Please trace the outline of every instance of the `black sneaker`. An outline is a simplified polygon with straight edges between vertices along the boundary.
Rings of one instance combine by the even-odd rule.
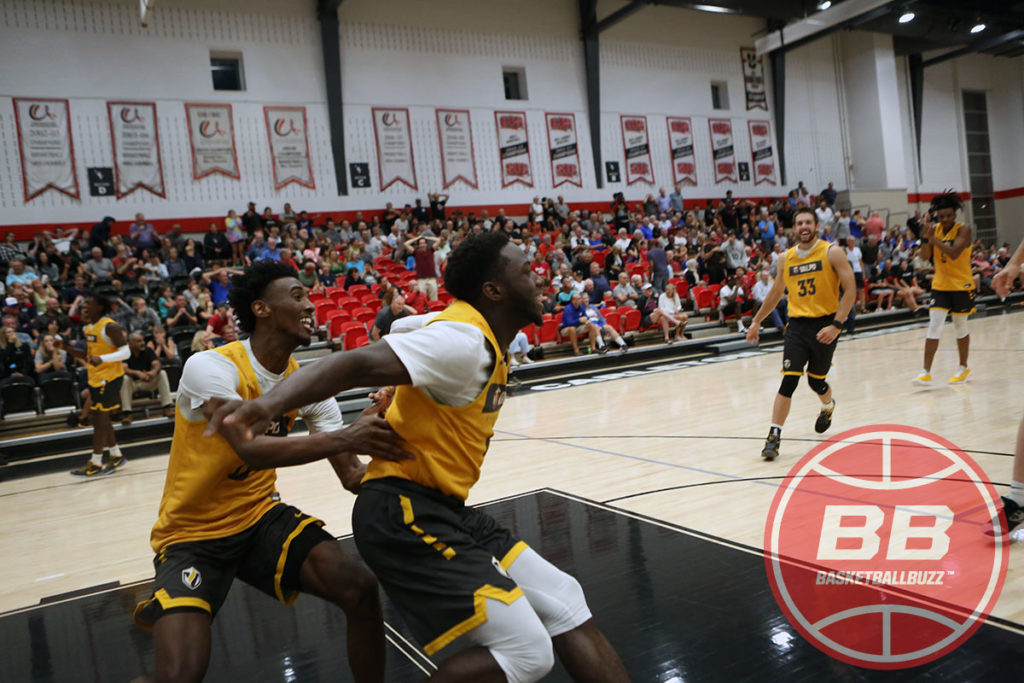
[[[1006,519],[1006,532],[1007,534],[1024,522],[1024,508],[1011,499],[1004,496],[1001,500]],[[991,526],[984,532],[990,536],[994,536],[994,530],[998,523],[998,519],[994,519]]]
[[[84,465],[70,471],[71,475],[89,479],[96,478],[109,473],[114,470],[107,470],[107,466],[98,466],[90,461]]]
[[[779,454],[779,447],[781,443],[781,436],[779,432],[771,431],[765,441],[765,445],[761,453],[761,457],[767,461],[773,461]]]
[[[104,473],[111,473],[124,466],[127,462],[123,455],[119,456],[115,456],[111,455],[108,460],[103,466]]]
[[[816,420],[815,425],[815,431],[820,434],[828,430],[831,424],[835,406],[835,402],[833,399],[831,408],[822,407]]]
[[[603,355],[607,353],[608,351],[608,346],[606,345],[601,345],[603,346],[598,347],[597,352],[598,355]]]

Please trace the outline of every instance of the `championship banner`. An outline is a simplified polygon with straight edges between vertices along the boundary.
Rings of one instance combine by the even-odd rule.
[[[120,199],[141,188],[166,199],[159,142],[155,102],[107,102],[108,115],[113,149],[116,198]]]
[[[668,134],[670,153],[671,151],[674,185],[684,184],[697,185],[697,179],[694,150],[692,123],[690,117],[666,117]]]
[[[70,126],[68,99],[22,98],[13,98],[15,117],[24,190],[24,199],[26,203],[50,189],[54,189],[74,199],[80,199],[79,187],[74,168],[75,158]]]
[[[744,79],[747,110],[758,109],[768,110],[766,95],[763,62],[762,56],[758,55],[754,48],[740,48]]]
[[[566,183],[582,187],[582,183],[577,138],[577,132],[574,114],[546,113],[545,116],[550,153],[553,184],[554,189]]]
[[[186,103],[185,108],[192,159],[193,180],[199,180],[216,172],[234,179],[240,179],[240,175],[234,136],[232,106],[228,104],[212,104]]]
[[[401,182],[414,190],[418,189],[415,171],[408,108],[372,108],[377,155],[380,190],[383,191],[396,182]]]
[[[275,190],[279,190],[292,182],[311,189],[316,189],[311,166],[306,111],[305,106],[263,106],[270,149]]]
[[[769,121],[762,121],[750,120],[748,124],[753,161],[753,176],[755,185],[765,182],[775,185],[775,166]]]
[[[728,180],[737,183],[733,133],[730,119],[708,119],[711,140],[716,184]]]
[[[501,162],[501,171],[502,189],[518,182],[527,187],[533,187],[532,169],[527,132],[527,122],[525,112],[495,111],[498,144]]]
[[[647,122],[645,116],[634,116],[620,115],[620,121],[625,159],[627,186],[641,181],[651,185],[655,183],[650,152]]]
[[[474,189],[478,188],[473,141],[470,119],[470,112],[466,110],[435,109],[436,116],[443,174],[443,190],[460,180]]]

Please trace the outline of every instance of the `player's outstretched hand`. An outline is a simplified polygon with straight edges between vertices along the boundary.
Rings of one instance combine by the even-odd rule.
[[[746,339],[747,343],[752,344],[757,344],[759,340],[760,323],[752,322],[747,331],[746,335]]]
[[[413,455],[402,449],[399,436],[380,414],[380,404],[376,403],[363,411],[358,419],[349,426],[336,433],[345,441],[341,450],[352,453],[367,455],[393,461],[411,460]]]
[[[255,435],[263,434],[273,418],[259,399],[245,401],[240,399],[228,400],[223,398],[213,397],[204,404],[204,415],[209,422],[203,436],[210,437],[215,435],[222,424],[236,425],[244,429],[244,439],[251,440]]]
[[[992,280],[992,287],[998,296],[1004,298],[1009,294],[1014,282],[1021,273],[1021,268],[1013,264],[1009,264],[997,273]]]

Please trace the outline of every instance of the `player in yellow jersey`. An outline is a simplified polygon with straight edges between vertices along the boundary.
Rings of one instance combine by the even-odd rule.
[[[450,255],[444,277],[445,287],[457,300],[437,316],[421,318],[422,328],[386,336],[381,343],[325,358],[314,369],[302,368],[270,393],[249,402],[232,401],[218,407],[209,424],[215,427],[222,419],[234,428],[262,429],[274,415],[356,385],[399,385],[385,417],[414,457],[401,463],[372,459],[352,516],[357,548],[424,649],[431,656],[457,640],[472,645],[443,661],[431,681],[537,681],[552,668],[556,652],[572,678],[590,683],[629,680],[622,663],[593,620],[579,582],[550,563],[481,510],[464,505],[470,488],[477,480],[506,391],[508,346],[522,326],[541,321],[542,291],[524,253],[499,231],[468,236]]]
[[[794,230],[797,242],[778,263],[778,273],[772,286],[754,317],[746,337],[749,343],[757,343],[761,322],[770,314],[787,290],[789,322],[786,328],[783,355],[783,378],[774,402],[770,431],[761,454],[765,460],[773,460],[778,456],[782,429],[789,412],[792,396],[806,367],[809,387],[819,396],[822,406],[815,423],[815,431],[822,434],[830,427],[835,404],[831,388],[826,381],[838,337],[845,325],[856,297],[855,279],[852,268],[843,249],[819,238],[817,213],[805,207],[798,210],[794,216]]]
[[[347,554],[319,520],[279,501],[274,468],[328,459],[345,487],[355,491],[366,468],[353,453],[361,452],[386,457],[409,457],[398,447],[396,435],[379,416],[382,405],[370,410],[345,429],[334,396],[278,413],[264,432],[255,439],[243,439],[240,430],[223,425],[212,438],[202,438],[207,425],[203,405],[214,397],[253,397],[269,390],[299,367],[291,352],[308,343],[314,327],[313,306],[293,267],[269,261],[258,263],[235,276],[229,296],[240,328],[252,336],[190,357],[184,367],[179,390],[169,464],[158,517],[151,534],[155,568],[153,596],[136,607],[135,620],[141,627],[154,629],[155,680],[195,681],[203,678],[210,660],[211,624],[236,577],[288,605],[303,591],[338,605],[346,614],[349,665],[356,681],[383,682],[385,658],[383,624],[377,584],[370,571]],[[299,415],[309,428],[310,435],[285,438]]]
[[[90,409],[93,428],[93,452],[91,460],[82,466],[71,471],[72,475],[90,478],[112,473],[126,462],[117,442],[111,415],[121,410],[120,393],[124,375],[123,362],[131,356],[125,330],[107,316],[110,309],[109,299],[99,294],[94,293],[87,296],[81,308],[86,342],[85,350],[66,345],[61,340],[56,345],[87,364],[88,383],[92,404]],[[106,463],[102,462],[106,450],[109,454]]]
[[[925,342],[923,371],[912,381],[916,384],[929,387],[932,383],[931,369],[947,313],[951,314],[955,330],[960,365],[956,373],[948,380],[950,384],[964,384],[971,372],[967,365],[970,339],[967,318],[974,310],[974,280],[971,268],[971,227],[956,220],[962,203],[956,192],[949,191],[934,197],[930,205],[938,220],[938,225],[927,223],[922,231],[920,256],[924,259],[933,259],[935,271],[932,283],[932,301],[929,311],[929,324]]]

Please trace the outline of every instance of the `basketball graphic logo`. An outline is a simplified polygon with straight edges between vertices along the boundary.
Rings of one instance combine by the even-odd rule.
[[[879,669],[901,669],[920,665],[945,655],[966,641],[984,622],[999,597],[1007,568],[1008,540],[998,496],[980,468],[952,442],[918,428],[896,425],[873,425],[848,431],[816,446],[795,465],[774,497],[766,524],[764,542],[766,569],[775,599],[791,624],[818,649],[851,665]]]

